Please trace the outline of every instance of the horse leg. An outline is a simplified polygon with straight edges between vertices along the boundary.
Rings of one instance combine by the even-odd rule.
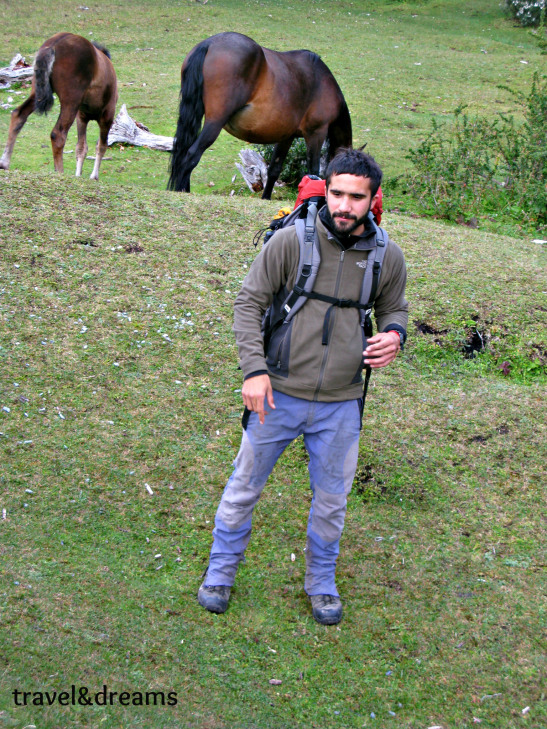
[[[55,171],[59,173],[63,173],[63,152],[66,141],[67,134],[77,114],[77,107],[66,107],[61,106],[61,111],[57,121],[50,135],[51,140]]]
[[[76,176],[81,176],[84,161],[86,157],[88,150],[86,135],[88,120],[83,118],[79,111],[76,117],[78,139],[76,147]]]
[[[34,111],[35,101],[35,95],[33,91],[24,103],[12,111],[8,135],[8,139],[0,163],[0,169],[8,170],[15,142],[18,135],[30,115]]]
[[[102,115],[98,122],[99,126],[99,138],[96,146],[95,161],[93,170],[90,176],[90,179],[99,180],[99,169],[100,165],[108,146],[107,140],[109,132],[113,122],[113,117],[111,113],[106,116]]]
[[[307,151],[307,160],[308,174],[319,175],[320,167],[321,149],[327,135],[328,128],[325,126],[316,130],[311,134],[305,136]]]
[[[294,137],[289,137],[289,138],[275,145],[272,155],[272,159],[268,168],[266,185],[263,192],[262,199],[270,200],[274,185],[278,178],[281,172],[283,164],[293,141]]]
[[[328,132],[328,160],[329,162],[332,158],[341,147],[352,147],[352,131],[351,118],[346,104],[344,101],[340,106],[338,117],[329,125]]]
[[[227,120],[214,121],[206,120],[204,124],[201,132],[197,139],[190,147],[181,164],[180,181],[180,186],[176,189],[185,192],[190,192],[190,179],[191,173],[197,165],[206,149],[212,145],[219,135]]]

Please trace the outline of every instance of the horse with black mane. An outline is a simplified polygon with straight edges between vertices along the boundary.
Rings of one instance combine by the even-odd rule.
[[[262,197],[269,200],[292,142],[296,137],[303,137],[306,143],[308,173],[318,175],[322,145],[327,140],[329,161],[339,147],[352,145],[351,121],[347,105],[339,86],[331,72],[318,55],[308,50],[277,52],[261,46],[247,36],[231,31],[209,37],[195,46],[186,57],[182,66],[179,117],[171,159],[169,189],[190,192],[190,176],[204,152],[217,138],[223,128],[237,138],[251,143],[275,144]]]
[[[87,125],[90,120],[98,121],[100,133],[96,148],[96,157],[91,179],[98,179],[100,163],[107,148],[107,137],[114,120],[117,97],[117,78],[107,49],[78,35],[64,32],[55,35],[44,42],[36,56],[31,94],[22,105],[12,112],[7,143],[0,164],[0,169],[8,169],[17,136],[33,110],[42,115],[52,108],[54,101],[53,93],[57,94],[61,107],[59,116],[51,134],[51,139],[55,170],[63,173],[63,152],[68,131],[76,118],[78,139],[76,147],[76,175],[80,176],[88,148],[86,137]]]

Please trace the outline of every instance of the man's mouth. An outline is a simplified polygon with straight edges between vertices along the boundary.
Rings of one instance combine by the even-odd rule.
[[[353,221],[357,220],[357,217],[353,215],[334,214],[332,217],[334,218],[338,218],[343,221]]]

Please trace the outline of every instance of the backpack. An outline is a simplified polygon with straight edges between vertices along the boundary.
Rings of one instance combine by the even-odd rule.
[[[273,303],[264,314],[262,322],[262,333],[266,353],[272,336],[285,322],[289,322],[309,298],[321,300],[331,304],[326,314],[323,327],[322,344],[328,344],[328,334],[331,311],[334,306],[345,308],[358,308],[360,316],[360,321],[366,338],[372,336],[373,330],[371,315],[375,299],[383,261],[389,238],[386,231],[377,225],[372,211],[369,212],[369,217],[375,229],[377,246],[370,251],[362,283],[359,301],[340,299],[316,293],[313,289],[320,263],[319,242],[316,233],[316,218],[319,210],[325,203],[324,195],[313,194],[304,199],[291,213],[273,219],[268,228],[257,233],[254,238],[255,247],[265,231],[263,246],[267,243],[277,230],[294,224],[300,247],[300,258],[295,286],[282,301]],[[303,181],[307,178],[314,180],[321,179],[311,176],[306,176]],[[367,367],[367,384],[371,367]],[[373,255],[373,265],[367,265]],[[312,192],[317,192],[317,186],[313,186]]]

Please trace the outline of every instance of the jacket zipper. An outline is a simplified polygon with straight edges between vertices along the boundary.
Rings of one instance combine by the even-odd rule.
[[[314,394],[314,401],[317,401],[321,387],[326,367],[330,344],[327,344],[324,351],[317,385]],[[345,248],[340,251],[339,265],[333,297],[338,298],[338,294],[345,256]],[[336,316],[338,312],[335,309],[331,323],[331,327],[334,327]]]

